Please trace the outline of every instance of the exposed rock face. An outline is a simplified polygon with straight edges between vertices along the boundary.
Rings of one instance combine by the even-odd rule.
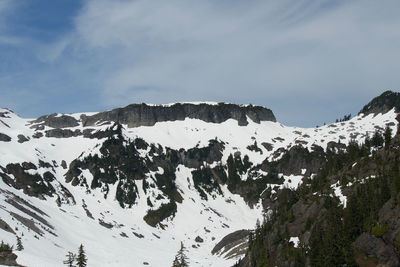
[[[42,137],[43,137],[43,133],[41,132],[35,132],[35,134],[31,137],[38,139]]]
[[[0,141],[6,142],[10,142],[11,141],[11,137],[8,136],[8,135],[1,133],[0,134]]]
[[[50,172],[46,172],[46,173],[43,177],[38,174],[31,175],[27,171],[33,168],[28,164],[22,164],[22,166],[19,164],[7,164],[6,168],[2,168],[4,173],[0,173],[0,175],[6,184],[11,185],[15,188],[19,189],[23,189],[26,194],[37,197],[45,195],[53,196],[51,195],[56,192],[49,182],[54,181],[54,176]],[[11,178],[15,176],[15,179]]]
[[[272,151],[273,149],[273,145],[270,143],[266,142],[262,142],[261,145],[269,151]]]
[[[301,200],[293,205],[293,216],[291,221],[285,223],[290,236],[301,236],[302,237],[301,242],[309,247],[309,233],[308,236],[306,232],[310,230],[306,228],[307,221],[312,221],[312,218],[316,218],[323,210],[323,200],[319,203],[315,202]],[[305,232],[305,235],[301,235]]]
[[[65,160],[62,160],[61,165],[63,169],[67,169],[67,164]]]
[[[67,138],[71,137],[84,136],[85,138],[89,138],[93,139],[95,138],[100,139],[108,137],[114,132],[110,127],[109,129],[102,131],[95,131],[94,129],[90,128],[85,129],[82,131],[76,128],[73,132],[71,129],[66,129],[56,128],[54,129],[46,130],[45,132],[45,136],[47,137],[62,138]],[[42,132],[36,132],[34,136],[32,137],[36,138],[39,138],[43,136]]]
[[[231,104],[219,103],[218,105],[200,104],[182,104],[178,103],[171,106],[151,106],[144,104],[133,104],[123,108],[119,108],[109,111],[102,112],[91,116],[82,115],[81,118],[84,126],[90,126],[100,121],[112,121],[117,123],[126,124],[130,127],[151,126],[157,122],[183,120],[187,118],[199,119],[207,122],[220,123],[225,121],[231,118],[237,120],[239,125],[243,126],[248,124],[247,116],[252,120],[257,123],[261,121],[276,121],[275,117],[271,110],[258,106],[242,106]]]
[[[30,139],[25,136],[21,134],[20,134],[16,137],[18,137],[18,141],[19,143],[23,143],[29,141],[29,140]]]
[[[53,173],[51,172],[52,166],[48,163],[39,160],[39,168],[31,162],[24,162],[20,164],[13,163],[9,164],[5,167],[0,166],[0,178],[8,185],[17,189],[22,189],[25,194],[42,199],[44,199],[48,196],[52,196],[57,195],[58,201],[65,203],[75,202],[74,201],[72,194],[63,186],[57,182]],[[45,168],[47,171],[43,169],[39,171],[44,174],[32,173],[32,170],[37,171],[41,168]],[[52,184],[53,182],[56,186],[56,189]]]
[[[376,237],[369,233],[362,233],[357,239],[354,244],[356,248],[363,251],[369,257],[377,258],[379,262],[383,263],[387,266],[395,267],[400,265],[399,259],[392,247],[387,244],[381,239]]]
[[[0,117],[3,118],[10,118],[9,114],[14,112],[9,109],[5,108],[4,110],[7,110],[3,112],[0,112]]]
[[[326,161],[327,156],[322,147],[317,146],[313,144],[312,151],[309,151],[308,149],[301,146],[295,146],[289,149],[289,151],[283,151],[283,157],[277,161],[270,162],[266,159],[260,168],[267,172],[275,172],[282,173],[286,175],[294,174],[297,175],[301,175],[303,169],[307,169],[306,175],[310,175],[311,173],[315,173]]]
[[[82,135],[87,138],[103,138],[108,136],[108,134],[88,128],[82,131],[78,129],[72,130],[67,128],[79,126],[81,121],[84,127],[93,126],[100,123],[117,124],[125,124],[129,127],[151,126],[158,122],[184,120],[188,118],[204,120],[205,122],[220,123],[230,119],[236,119],[241,127],[248,124],[248,118],[257,123],[264,121],[276,121],[274,114],[271,110],[260,106],[243,106],[232,104],[221,103],[213,105],[204,103],[202,104],[178,103],[170,106],[157,105],[157,106],[142,104],[134,104],[124,107],[102,112],[89,116],[85,115],[81,115],[80,121],[69,115],[64,115],[54,114],[42,116],[35,120],[31,121],[32,127],[37,131],[32,138],[41,138],[45,132],[45,137],[66,138],[73,137]],[[8,141],[7,136],[0,135],[0,141]],[[18,142],[25,142],[26,140],[22,135]],[[45,130],[45,126],[53,128],[44,132],[39,132]]]
[[[219,142],[215,140],[210,140],[208,147],[198,148],[193,148],[186,151],[182,150],[180,152],[180,159],[182,163],[186,166],[190,168],[195,168],[197,169],[205,163],[211,164],[216,161],[220,161],[223,155],[222,152],[224,148],[224,144]]]
[[[248,237],[251,231],[247,230],[238,230],[225,236],[220,242],[216,244],[212,251],[212,254],[217,254],[227,259],[231,258],[238,257],[245,255],[248,245]]]
[[[99,149],[101,156],[91,155],[76,159],[70,163],[69,168],[65,176],[66,182],[76,186],[85,186],[89,191],[100,187],[106,199],[108,196],[110,184],[117,184],[115,198],[122,207],[132,208],[136,201],[138,189],[134,181],[143,180],[142,190],[146,191],[153,182],[170,202],[162,205],[159,209],[150,210],[144,219],[150,226],[155,226],[168,217],[175,214],[177,207],[176,203],[181,203],[183,199],[179,192],[175,183],[175,173],[180,164],[193,169],[193,186],[204,200],[222,193],[220,184],[227,184],[230,191],[241,195],[249,205],[254,205],[258,201],[260,194],[265,188],[266,179],[249,180],[245,182],[241,180],[238,173],[242,174],[250,168],[251,164],[246,156],[242,159],[239,154],[234,159],[232,154],[229,158],[229,168],[222,163],[224,143],[214,139],[210,140],[208,147],[195,147],[187,150],[183,149],[175,150],[149,144],[142,139],[138,138],[126,142],[122,135],[122,125],[113,125],[109,137]],[[93,176],[90,185],[82,174],[83,170],[88,170]],[[148,177],[150,172],[158,172],[160,168],[164,172],[154,174],[153,178]],[[148,151],[146,157],[142,156],[143,151]],[[148,203],[151,208],[152,204],[149,199]],[[215,167],[208,166],[217,163]]]
[[[46,134],[46,137],[66,138],[78,136],[82,134],[80,130],[78,130],[78,129],[74,131],[67,129],[61,129],[57,128],[55,129],[47,130],[45,136]]]
[[[15,232],[13,230],[6,222],[1,219],[0,220],[0,229],[10,233],[15,234]]]
[[[362,113],[366,115],[371,114],[385,113],[389,111],[393,108],[395,108],[398,113],[400,110],[400,93],[390,91],[386,91],[379,96],[375,98],[370,102],[366,105],[363,108],[358,114]]]
[[[16,261],[17,257],[18,256],[11,252],[0,252],[0,263],[1,265],[10,266],[21,266],[23,265],[19,265]]]
[[[203,243],[204,242],[203,238],[202,238],[199,236],[198,235],[195,239],[195,241],[199,243]]]
[[[212,251],[212,254],[214,254],[218,252],[226,246],[231,244],[236,241],[243,239],[247,239],[247,238],[249,235],[250,231],[248,230],[239,230],[229,234],[223,238],[220,242],[216,244]]]
[[[32,123],[42,125],[48,126],[54,128],[60,128],[75,127],[79,125],[78,120],[77,120],[71,116],[65,115],[58,116],[56,113],[54,114],[42,116],[32,122]]]

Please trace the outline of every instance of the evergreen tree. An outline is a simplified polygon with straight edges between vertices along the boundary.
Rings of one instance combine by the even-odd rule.
[[[373,136],[371,141],[373,146],[375,147],[379,147],[383,145],[384,141],[384,139],[381,134],[378,130],[376,130]]]
[[[248,248],[251,249],[253,244],[253,238],[254,240],[253,234],[254,233],[250,231],[249,233],[248,240]]]
[[[178,255],[176,255],[174,259],[172,267],[176,267],[180,266],[179,259],[178,260]]]
[[[24,248],[22,244],[21,238],[18,236],[17,237],[17,249],[18,251],[22,251]]]
[[[185,267],[189,266],[189,262],[187,257],[186,254],[187,250],[183,244],[183,242],[181,242],[181,246],[176,255],[174,259],[172,267]]]
[[[69,267],[73,267],[73,263],[74,263],[76,258],[76,254],[72,253],[73,252],[68,252],[68,254],[66,254],[66,260],[63,261],[63,264],[67,265]]]
[[[76,258],[77,266],[79,267],[83,267],[87,266],[87,257],[86,257],[84,249],[82,243],[79,248],[77,257]]]
[[[10,246],[9,244],[2,241],[1,240],[0,247],[0,252],[12,253],[11,252],[13,251],[13,246]]]
[[[392,138],[392,129],[388,126],[387,125],[385,129],[384,136],[385,148],[388,148],[391,140]]]

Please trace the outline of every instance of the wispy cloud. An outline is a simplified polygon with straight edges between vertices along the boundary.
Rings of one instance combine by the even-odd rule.
[[[400,34],[399,1],[366,2],[362,1],[211,1],[177,0],[165,1],[88,0],[75,18],[72,30],[54,43],[39,45],[34,52],[43,65],[34,75],[40,75],[47,70],[45,77],[41,77],[41,85],[58,85],[54,77],[58,77],[62,84],[59,90],[83,90],[104,107],[119,106],[135,102],[153,102],[157,103],[188,100],[210,100],[261,104],[272,108],[279,119],[290,124],[308,125],[335,118],[349,112],[355,112],[368,100],[382,89],[398,89],[399,80],[398,73]],[[327,109],[329,101],[333,104]]]

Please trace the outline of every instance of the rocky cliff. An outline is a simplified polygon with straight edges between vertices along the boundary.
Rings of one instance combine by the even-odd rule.
[[[127,127],[151,126],[158,122],[184,120],[187,118],[204,120],[205,122],[220,123],[229,119],[233,119],[237,120],[240,126],[244,126],[248,124],[248,118],[257,123],[261,121],[271,121],[275,122],[276,118],[271,110],[265,107],[249,105],[245,106],[225,103],[212,104],[202,103],[198,104],[186,103],[178,103],[170,105],[160,105],[132,104],[125,107],[97,113],[93,115],[81,115],[81,119],[83,126],[92,126],[97,123],[106,122],[112,122],[129,125]],[[68,115],[61,115],[53,114],[40,117],[32,123],[34,123],[56,128],[74,127],[78,125],[78,120]]]

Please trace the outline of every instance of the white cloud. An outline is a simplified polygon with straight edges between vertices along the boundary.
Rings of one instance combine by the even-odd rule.
[[[106,97],[117,97],[116,104],[128,96],[157,98],[160,90],[172,96],[217,97],[236,96],[252,93],[257,97],[266,97],[273,94],[301,90],[305,92],[344,88],[352,79],[361,81],[365,74],[381,76],[382,65],[393,62],[393,57],[398,59],[397,46],[386,42],[399,42],[399,21],[396,14],[386,17],[391,8],[383,3],[369,5],[359,1],[325,9],[324,4],[308,4],[309,1],[273,1],[256,1],[238,4],[235,0],[218,3],[211,1],[118,1],[97,0],[88,2],[84,10],[77,19],[76,23],[80,44],[87,49],[94,49],[102,54],[102,60],[105,64],[117,56],[122,60],[104,79]],[[137,88],[152,88],[153,95]]]
[[[377,94],[381,88],[396,90],[399,83],[398,72],[400,33],[400,18],[397,13],[400,3],[396,1],[365,2],[361,1],[248,1],[224,0],[220,1],[172,0],[135,1],[117,0],[88,0],[76,18],[73,30],[57,43],[43,46],[38,52],[41,60],[59,68],[52,68],[49,75],[53,71],[100,91],[103,103],[108,106],[119,106],[134,102],[170,102],[182,100],[208,100],[263,104],[272,108],[283,121],[296,122],[291,117],[309,116],[314,122],[330,112],[340,116],[349,110],[340,110],[354,104],[354,100],[344,103],[335,102],[331,111],[327,111],[326,104],[319,107],[320,111],[304,108],[304,102],[309,106],[315,101],[326,101],[336,95],[366,96],[364,101]],[[285,98],[291,106],[285,105]]]

